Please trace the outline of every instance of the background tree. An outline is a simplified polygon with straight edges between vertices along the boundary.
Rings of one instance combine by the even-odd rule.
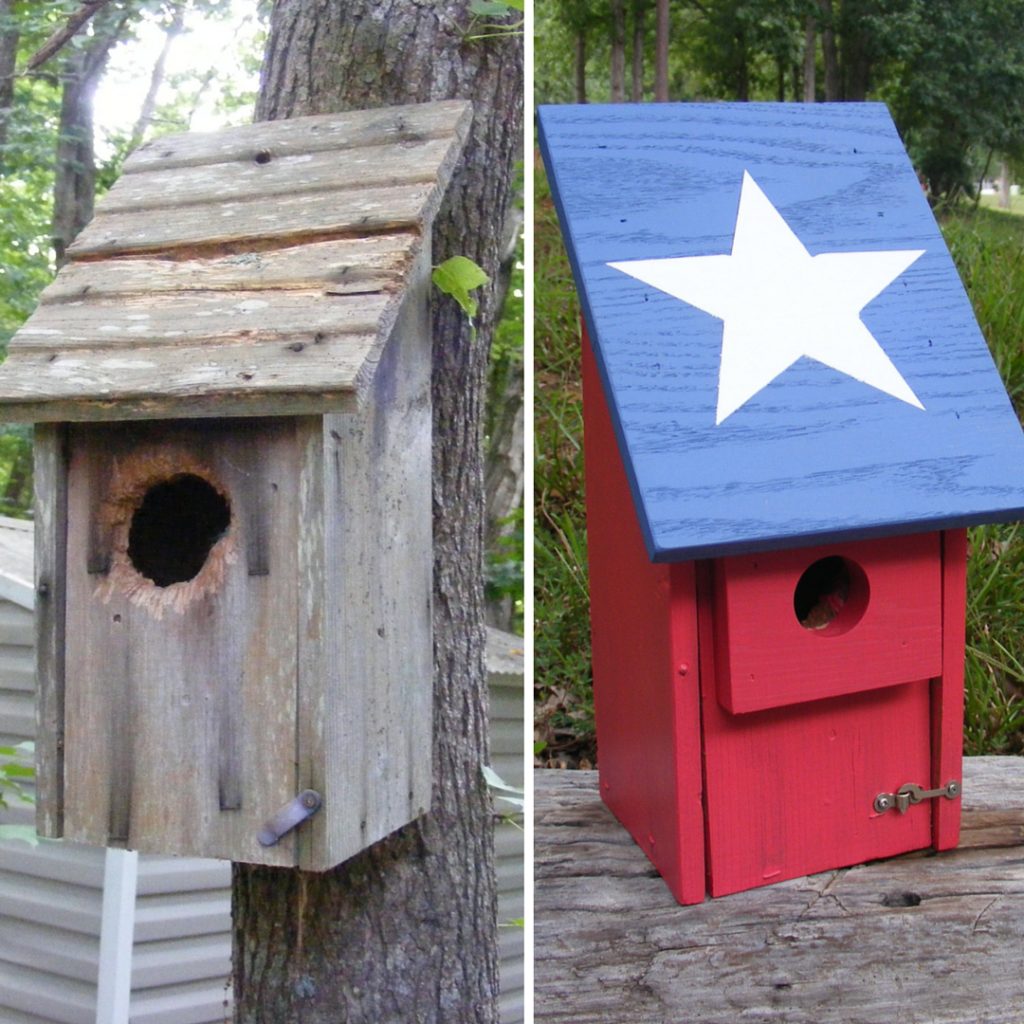
[[[495,314],[494,283],[483,297],[475,337],[453,301],[437,301],[434,310],[434,403],[435,687],[434,792],[432,813],[330,872],[318,876],[237,864],[234,870],[236,1019],[245,1022],[425,1021],[452,1024],[494,1021],[497,980],[491,806],[479,769],[487,757],[482,618],[482,402],[488,343]],[[356,0],[341,4],[312,0],[275,3],[256,117],[266,119],[452,97],[471,98],[476,112],[471,139],[434,230],[434,258],[465,254],[495,275],[511,197],[512,169],[521,147],[522,58],[519,38],[466,39],[470,3],[458,0],[436,5]]]

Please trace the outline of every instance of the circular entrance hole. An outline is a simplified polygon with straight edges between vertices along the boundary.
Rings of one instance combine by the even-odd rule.
[[[212,548],[228,528],[231,517],[229,502],[209,482],[194,474],[179,474],[153,485],[144,495],[132,518],[129,532],[128,557],[137,571],[160,587],[190,580],[200,572]]]
[[[868,580],[862,568],[851,560],[838,556],[830,556],[813,562],[803,573],[796,586],[793,601],[796,618],[804,628],[829,636],[845,633],[860,621],[868,604],[869,592]]]

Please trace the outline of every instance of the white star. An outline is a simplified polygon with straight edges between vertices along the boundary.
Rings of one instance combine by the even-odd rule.
[[[812,257],[750,175],[744,174],[731,254],[617,262],[608,265],[696,307],[724,321],[716,420],[720,424],[804,355],[918,408],[925,408],[860,318],[860,311],[923,254],[924,250],[821,253]]]

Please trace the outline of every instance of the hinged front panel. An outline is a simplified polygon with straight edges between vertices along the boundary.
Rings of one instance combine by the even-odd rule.
[[[715,615],[716,665],[719,698],[729,711],[742,713],[937,677],[942,673],[942,563],[940,535],[933,533],[725,558],[716,561]]]
[[[162,853],[190,854],[282,865],[295,863],[294,831],[282,836],[275,846],[263,846],[257,839],[266,822],[296,796],[297,539],[300,531],[295,421],[202,421],[74,427],[69,434],[65,736],[65,837]]]

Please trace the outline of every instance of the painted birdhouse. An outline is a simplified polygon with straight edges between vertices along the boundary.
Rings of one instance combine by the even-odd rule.
[[[739,104],[549,107],[540,109],[541,143],[583,311],[586,491],[600,792],[683,903],[920,848],[957,845],[962,747],[966,525],[1020,517],[1024,505],[1024,439],[925,197],[884,105]]]
[[[39,824],[41,833],[94,844],[324,870],[427,811],[431,792],[432,661],[430,226],[462,147],[471,115],[468,103],[446,102],[297,119],[158,139],[133,155],[0,367],[0,418],[36,421],[38,630],[40,655]]]

